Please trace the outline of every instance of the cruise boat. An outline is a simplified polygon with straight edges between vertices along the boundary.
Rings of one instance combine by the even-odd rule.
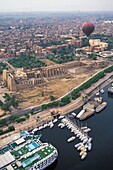
[[[97,114],[98,113],[104,109],[107,105],[107,102],[105,102],[101,103],[95,110]]]
[[[3,170],[34,170],[32,169],[39,170],[43,170],[49,166],[56,160],[58,156],[58,152],[56,148],[52,145],[49,143],[43,143],[38,139],[37,135],[32,136],[28,135],[24,136],[21,136],[17,139],[14,140],[1,148],[0,163],[0,169]],[[7,148],[7,151],[2,151],[2,148]]]
[[[66,141],[71,142],[74,140],[75,140],[75,138],[77,137],[73,136],[71,137]]]

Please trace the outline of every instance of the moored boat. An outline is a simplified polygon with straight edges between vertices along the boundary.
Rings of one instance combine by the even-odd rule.
[[[105,92],[104,89],[102,89],[99,91],[103,94]]]
[[[88,153],[84,152],[81,157],[82,160],[86,158],[85,157],[88,155],[86,154]]]
[[[100,105],[94,110],[98,113],[104,109],[107,105],[107,102],[104,102],[100,104]]]
[[[56,148],[52,145],[49,143],[42,143],[39,139],[37,135],[32,136],[30,135],[22,136],[20,135],[16,140],[14,138],[9,144],[8,142],[6,146],[9,147],[9,151],[1,152],[0,159],[0,169],[3,170],[7,169],[7,170],[11,169],[9,170],[43,170],[55,162],[55,161],[58,157],[58,152]]]
[[[73,136],[71,137],[66,141],[71,142],[74,140],[75,140],[75,138],[77,137]]]
[[[57,118],[53,120],[53,123],[55,123],[59,120]]]

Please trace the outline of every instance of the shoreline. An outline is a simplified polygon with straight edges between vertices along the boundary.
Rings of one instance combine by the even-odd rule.
[[[49,109],[31,116],[31,118],[30,118],[25,122],[21,123],[20,125],[15,123],[16,124],[13,124],[15,128],[15,131],[11,132],[5,134],[0,136],[0,140],[2,140],[0,144],[0,146],[3,145],[9,141],[12,136],[18,135],[20,131],[25,130],[31,130],[36,127],[38,127],[54,119],[52,115],[51,117],[51,110],[54,110],[54,107],[53,109]],[[60,115],[66,115],[66,114],[83,106],[84,102],[83,101],[82,94],[79,98],[74,101],[73,101],[69,104],[61,108],[55,108],[56,110],[59,109],[61,110]],[[98,87],[104,88],[106,86],[112,82],[113,82],[113,78],[112,80],[110,75],[110,77],[104,81],[105,78],[104,78],[101,80],[100,80],[94,84],[92,85],[87,89],[83,91],[85,94],[89,94],[87,93],[91,92],[91,96],[90,94],[89,99],[93,96],[94,96],[95,93],[98,92]],[[40,119],[39,120],[37,119],[37,115]],[[58,114],[59,113],[55,114],[58,115]]]

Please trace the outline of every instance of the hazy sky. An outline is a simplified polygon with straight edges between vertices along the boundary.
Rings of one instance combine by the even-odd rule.
[[[113,0],[0,0],[0,12],[9,11],[79,11],[77,10],[84,11],[105,11],[103,10],[110,11],[108,10],[113,11]]]

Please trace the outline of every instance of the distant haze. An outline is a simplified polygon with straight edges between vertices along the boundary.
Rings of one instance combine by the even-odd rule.
[[[9,12],[32,11],[113,11],[113,0],[0,0],[0,12]]]

